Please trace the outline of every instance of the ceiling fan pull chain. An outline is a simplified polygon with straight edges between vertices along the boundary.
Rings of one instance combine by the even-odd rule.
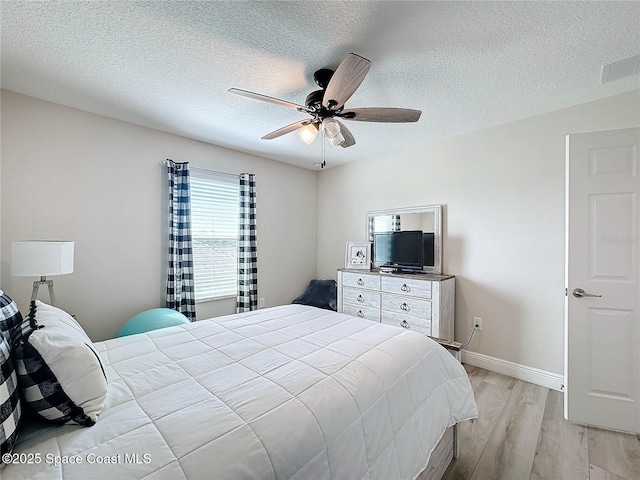
[[[325,136],[324,129],[320,128],[320,129],[322,132],[322,161],[321,166],[322,170],[326,165],[325,154]]]

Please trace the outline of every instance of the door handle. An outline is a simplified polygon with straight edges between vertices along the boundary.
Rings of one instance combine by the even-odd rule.
[[[590,297],[602,297],[602,295],[586,293],[583,289],[579,288],[577,288],[572,291],[573,296],[577,298]]]

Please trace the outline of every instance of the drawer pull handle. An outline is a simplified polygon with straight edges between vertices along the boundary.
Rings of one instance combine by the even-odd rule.
[[[364,315],[362,311],[360,310],[355,314],[360,318],[364,318]]]
[[[410,291],[410,287],[409,287],[405,284],[403,284],[400,289],[400,290],[404,292],[408,292]]]
[[[364,285],[364,281],[360,278],[359,278],[356,283],[361,286]]]
[[[404,311],[408,311],[407,312],[411,309],[410,308],[406,303],[402,303],[404,304],[401,304],[399,308]]]
[[[406,320],[403,320],[400,324],[401,327],[408,329],[410,329],[410,326]]]
[[[357,300],[358,302],[362,302],[364,301],[364,297],[362,295],[358,295]]]

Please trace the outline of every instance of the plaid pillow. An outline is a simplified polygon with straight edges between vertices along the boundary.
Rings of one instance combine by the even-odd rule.
[[[101,360],[91,341],[79,324],[66,312],[36,300],[32,303],[27,321],[31,329],[24,336],[21,343],[15,351],[15,360],[18,379],[26,404],[35,414],[43,419],[57,423],[73,422],[85,426],[94,425],[106,399],[107,387],[107,380]]]
[[[15,444],[18,434],[18,428],[22,413],[16,373],[11,360],[10,355],[9,345],[6,339],[0,334],[0,440],[1,446],[0,451],[0,455],[11,452]],[[4,462],[0,461],[0,469],[4,466]]]
[[[14,349],[19,342],[22,335],[21,329],[21,325],[23,321],[22,315],[19,311],[17,306],[13,300],[0,289],[0,332],[7,340],[10,350]]]

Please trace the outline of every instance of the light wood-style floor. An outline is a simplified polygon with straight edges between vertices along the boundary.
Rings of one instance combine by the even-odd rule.
[[[562,393],[465,364],[474,391],[479,410],[479,419],[460,423],[460,455],[450,465],[442,479],[507,480],[640,480],[640,435],[624,434],[570,423],[563,419],[563,397]]]

